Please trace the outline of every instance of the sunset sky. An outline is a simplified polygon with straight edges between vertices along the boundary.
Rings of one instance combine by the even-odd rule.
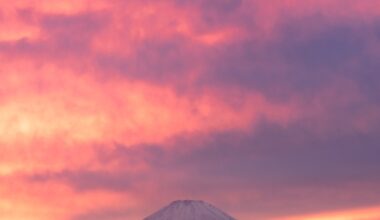
[[[380,0],[0,0],[0,220],[140,220],[174,200],[194,199],[207,201],[240,220],[380,220]]]

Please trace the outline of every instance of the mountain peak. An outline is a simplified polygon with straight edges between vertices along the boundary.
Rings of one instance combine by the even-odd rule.
[[[201,204],[205,203],[201,200],[177,200],[175,201],[174,201],[170,204],[173,205],[181,205],[179,204],[187,205],[197,204]]]
[[[200,200],[178,200],[174,201],[167,206],[148,217],[143,220],[235,220],[235,219],[223,212],[216,208],[210,204]]]

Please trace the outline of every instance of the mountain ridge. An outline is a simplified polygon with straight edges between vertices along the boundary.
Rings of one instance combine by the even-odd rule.
[[[142,220],[237,220],[210,204],[201,200],[177,200],[172,202],[168,205],[149,216]]]

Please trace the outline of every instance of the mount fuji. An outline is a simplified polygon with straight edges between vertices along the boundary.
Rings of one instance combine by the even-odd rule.
[[[155,213],[145,218],[144,220],[236,220],[227,214],[216,208],[210,204],[202,201],[190,200],[179,200],[173,202]]]

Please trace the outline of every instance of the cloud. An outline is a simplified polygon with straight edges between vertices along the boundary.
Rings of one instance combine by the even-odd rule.
[[[378,152],[380,123],[379,68],[379,4],[375,1],[344,1],[322,0],[296,1],[217,0],[195,1],[180,0],[164,1],[38,1],[0,2],[0,63],[0,131],[2,135],[0,139],[0,219],[24,219],[29,216],[39,220],[127,218],[138,219],[173,199],[188,197],[208,200],[242,219],[283,217],[341,209],[378,205],[379,165],[375,156]]]
[[[96,190],[114,191],[128,193],[132,192],[145,202],[148,197],[154,204],[161,204],[168,200],[180,197],[206,198],[221,204],[236,213],[249,212],[254,207],[256,217],[264,217],[271,210],[272,216],[277,216],[326,210],[351,208],[361,204],[375,205],[380,202],[377,198],[380,190],[377,186],[380,179],[376,154],[379,141],[377,132],[366,134],[333,134],[329,137],[322,137],[298,123],[285,129],[274,124],[263,122],[259,130],[245,134],[235,131],[219,133],[205,136],[179,137],[169,146],[156,146],[148,145],[130,148],[117,144],[112,151],[104,151],[104,147],[99,149],[99,159],[103,164],[114,164],[114,172],[80,170],[51,174],[38,174],[31,179],[35,181],[63,181],[80,192]],[[128,167],[140,167],[138,173],[129,171]],[[335,201],[330,201],[332,195]],[[288,209],[294,206],[298,209]]]

